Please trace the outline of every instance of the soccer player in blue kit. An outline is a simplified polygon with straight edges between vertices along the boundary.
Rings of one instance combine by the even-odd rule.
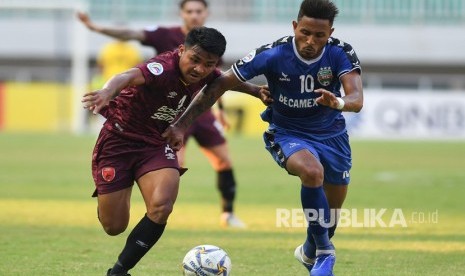
[[[335,248],[330,240],[336,228],[336,224],[331,225],[330,209],[340,209],[345,199],[350,178],[351,160],[351,151],[342,111],[351,112],[359,112],[363,105],[363,93],[360,62],[351,46],[331,36],[334,30],[333,22],[338,12],[337,6],[327,0],[304,0],[301,4],[297,19],[293,23],[294,35],[282,38],[273,43],[262,46],[235,63],[232,68],[202,90],[179,119],[168,128],[163,135],[176,150],[182,146],[183,134],[194,119],[213,104],[227,90],[258,75],[264,75],[268,82],[272,102],[262,114],[262,119],[270,124],[264,135],[265,145],[277,163],[290,174],[299,177],[301,182],[301,203],[309,221],[306,240],[295,249],[295,256],[308,270],[312,276],[333,275],[333,267],[335,263]],[[341,95],[341,84],[346,95]]]

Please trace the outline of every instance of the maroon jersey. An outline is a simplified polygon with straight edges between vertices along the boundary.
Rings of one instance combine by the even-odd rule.
[[[154,30],[150,29],[144,30],[145,36],[145,40],[141,42],[143,45],[152,47],[156,50],[158,54],[168,51],[172,51],[180,45],[184,43],[185,37],[184,33],[182,31],[181,27],[159,27]]]
[[[137,66],[142,72],[145,79],[145,84],[124,89],[114,100],[110,101],[109,106],[101,112],[107,119],[104,126],[111,131],[116,134],[133,140],[146,142],[155,145],[163,145],[167,142],[160,136],[164,131],[177,116],[186,109],[193,97],[204,85],[208,84],[218,77],[222,73],[217,69],[205,78],[196,84],[185,85],[181,80],[181,73],[179,67],[179,61],[178,50],[170,52],[167,52],[157,56],[140,65]]]

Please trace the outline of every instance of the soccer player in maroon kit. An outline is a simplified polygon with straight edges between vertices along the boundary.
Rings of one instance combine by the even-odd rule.
[[[232,164],[226,140],[223,135],[223,125],[227,124],[223,114],[221,100],[219,103],[220,111],[218,115],[219,123],[216,119],[211,110],[209,110],[200,116],[189,129],[186,133],[184,145],[190,136],[194,137],[200,146],[202,151],[209,161],[214,170],[217,172],[217,185],[222,197],[222,214],[220,218],[221,225],[241,228],[246,225],[233,214],[233,205],[236,193],[236,182],[234,177]],[[141,42],[141,44],[152,47],[159,53],[173,50],[183,43],[186,34],[193,28],[203,26],[208,15],[208,3],[204,0],[182,0],[179,5],[180,9],[180,14],[184,23],[182,26],[172,27],[165,27],[151,28],[143,30],[135,30],[113,27],[104,27],[94,24],[86,14],[82,13],[77,14],[79,18],[90,30],[122,40],[136,40]],[[184,148],[178,152],[179,164],[184,164]]]
[[[164,230],[178,193],[180,175],[185,171],[179,167],[176,153],[160,135],[168,126],[189,104],[195,94],[205,85],[210,83],[222,73],[215,67],[225,50],[226,42],[224,36],[216,30],[211,28],[202,27],[193,29],[187,36],[184,44],[174,51],[166,52],[151,59],[144,63],[115,76],[108,81],[101,90],[85,94],[82,99],[83,105],[95,114],[100,113],[107,119],[99,135],[92,155],[92,172],[96,187],[95,195],[98,199],[98,217],[106,233],[110,235],[118,235],[126,229],[129,221],[130,200],[133,183],[137,182],[146,205],[146,214],[129,234],[126,244],[113,268],[108,270],[107,275],[126,275],[160,238]],[[260,88],[246,83],[240,90],[260,98]]]

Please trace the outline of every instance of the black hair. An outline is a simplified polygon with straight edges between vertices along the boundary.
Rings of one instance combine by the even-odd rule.
[[[209,53],[217,55],[218,57],[222,57],[225,51],[226,47],[226,40],[224,36],[217,30],[213,28],[203,27],[196,27],[191,30],[187,35],[184,43],[187,48],[190,48],[197,45],[204,50]]]
[[[179,2],[179,8],[182,9],[183,9],[186,3],[189,2],[193,1],[194,2],[199,2],[201,3],[206,7],[204,8],[208,8],[208,2],[205,0],[183,0]]]
[[[336,7],[334,3],[328,0],[303,0],[301,4],[300,9],[298,15],[298,21],[304,16],[312,18],[321,19],[325,19],[330,21],[330,25],[332,26],[335,18],[339,12],[338,8]]]

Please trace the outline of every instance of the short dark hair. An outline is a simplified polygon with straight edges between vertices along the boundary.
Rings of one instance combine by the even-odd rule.
[[[312,18],[321,19],[326,19],[330,21],[330,25],[333,25],[334,20],[337,15],[340,12],[333,2],[326,0],[304,0],[301,4],[300,9],[298,15],[298,21],[304,16]]]
[[[205,0],[183,0],[179,2],[179,8],[182,9],[183,9],[186,3],[188,2],[195,1],[193,2],[198,2],[202,3],[205,7],[206,8],[208,8],[208,2]]]
[[[213,28],[203,27],[196,27],[191,30],[187,35],[184,43],[187,48],[190,48],[197,45],[207,52],[213,54],[217,55],[218,57],[222,57],[225,51],[226,47],[226,40],[224,36],[217,30]]]

